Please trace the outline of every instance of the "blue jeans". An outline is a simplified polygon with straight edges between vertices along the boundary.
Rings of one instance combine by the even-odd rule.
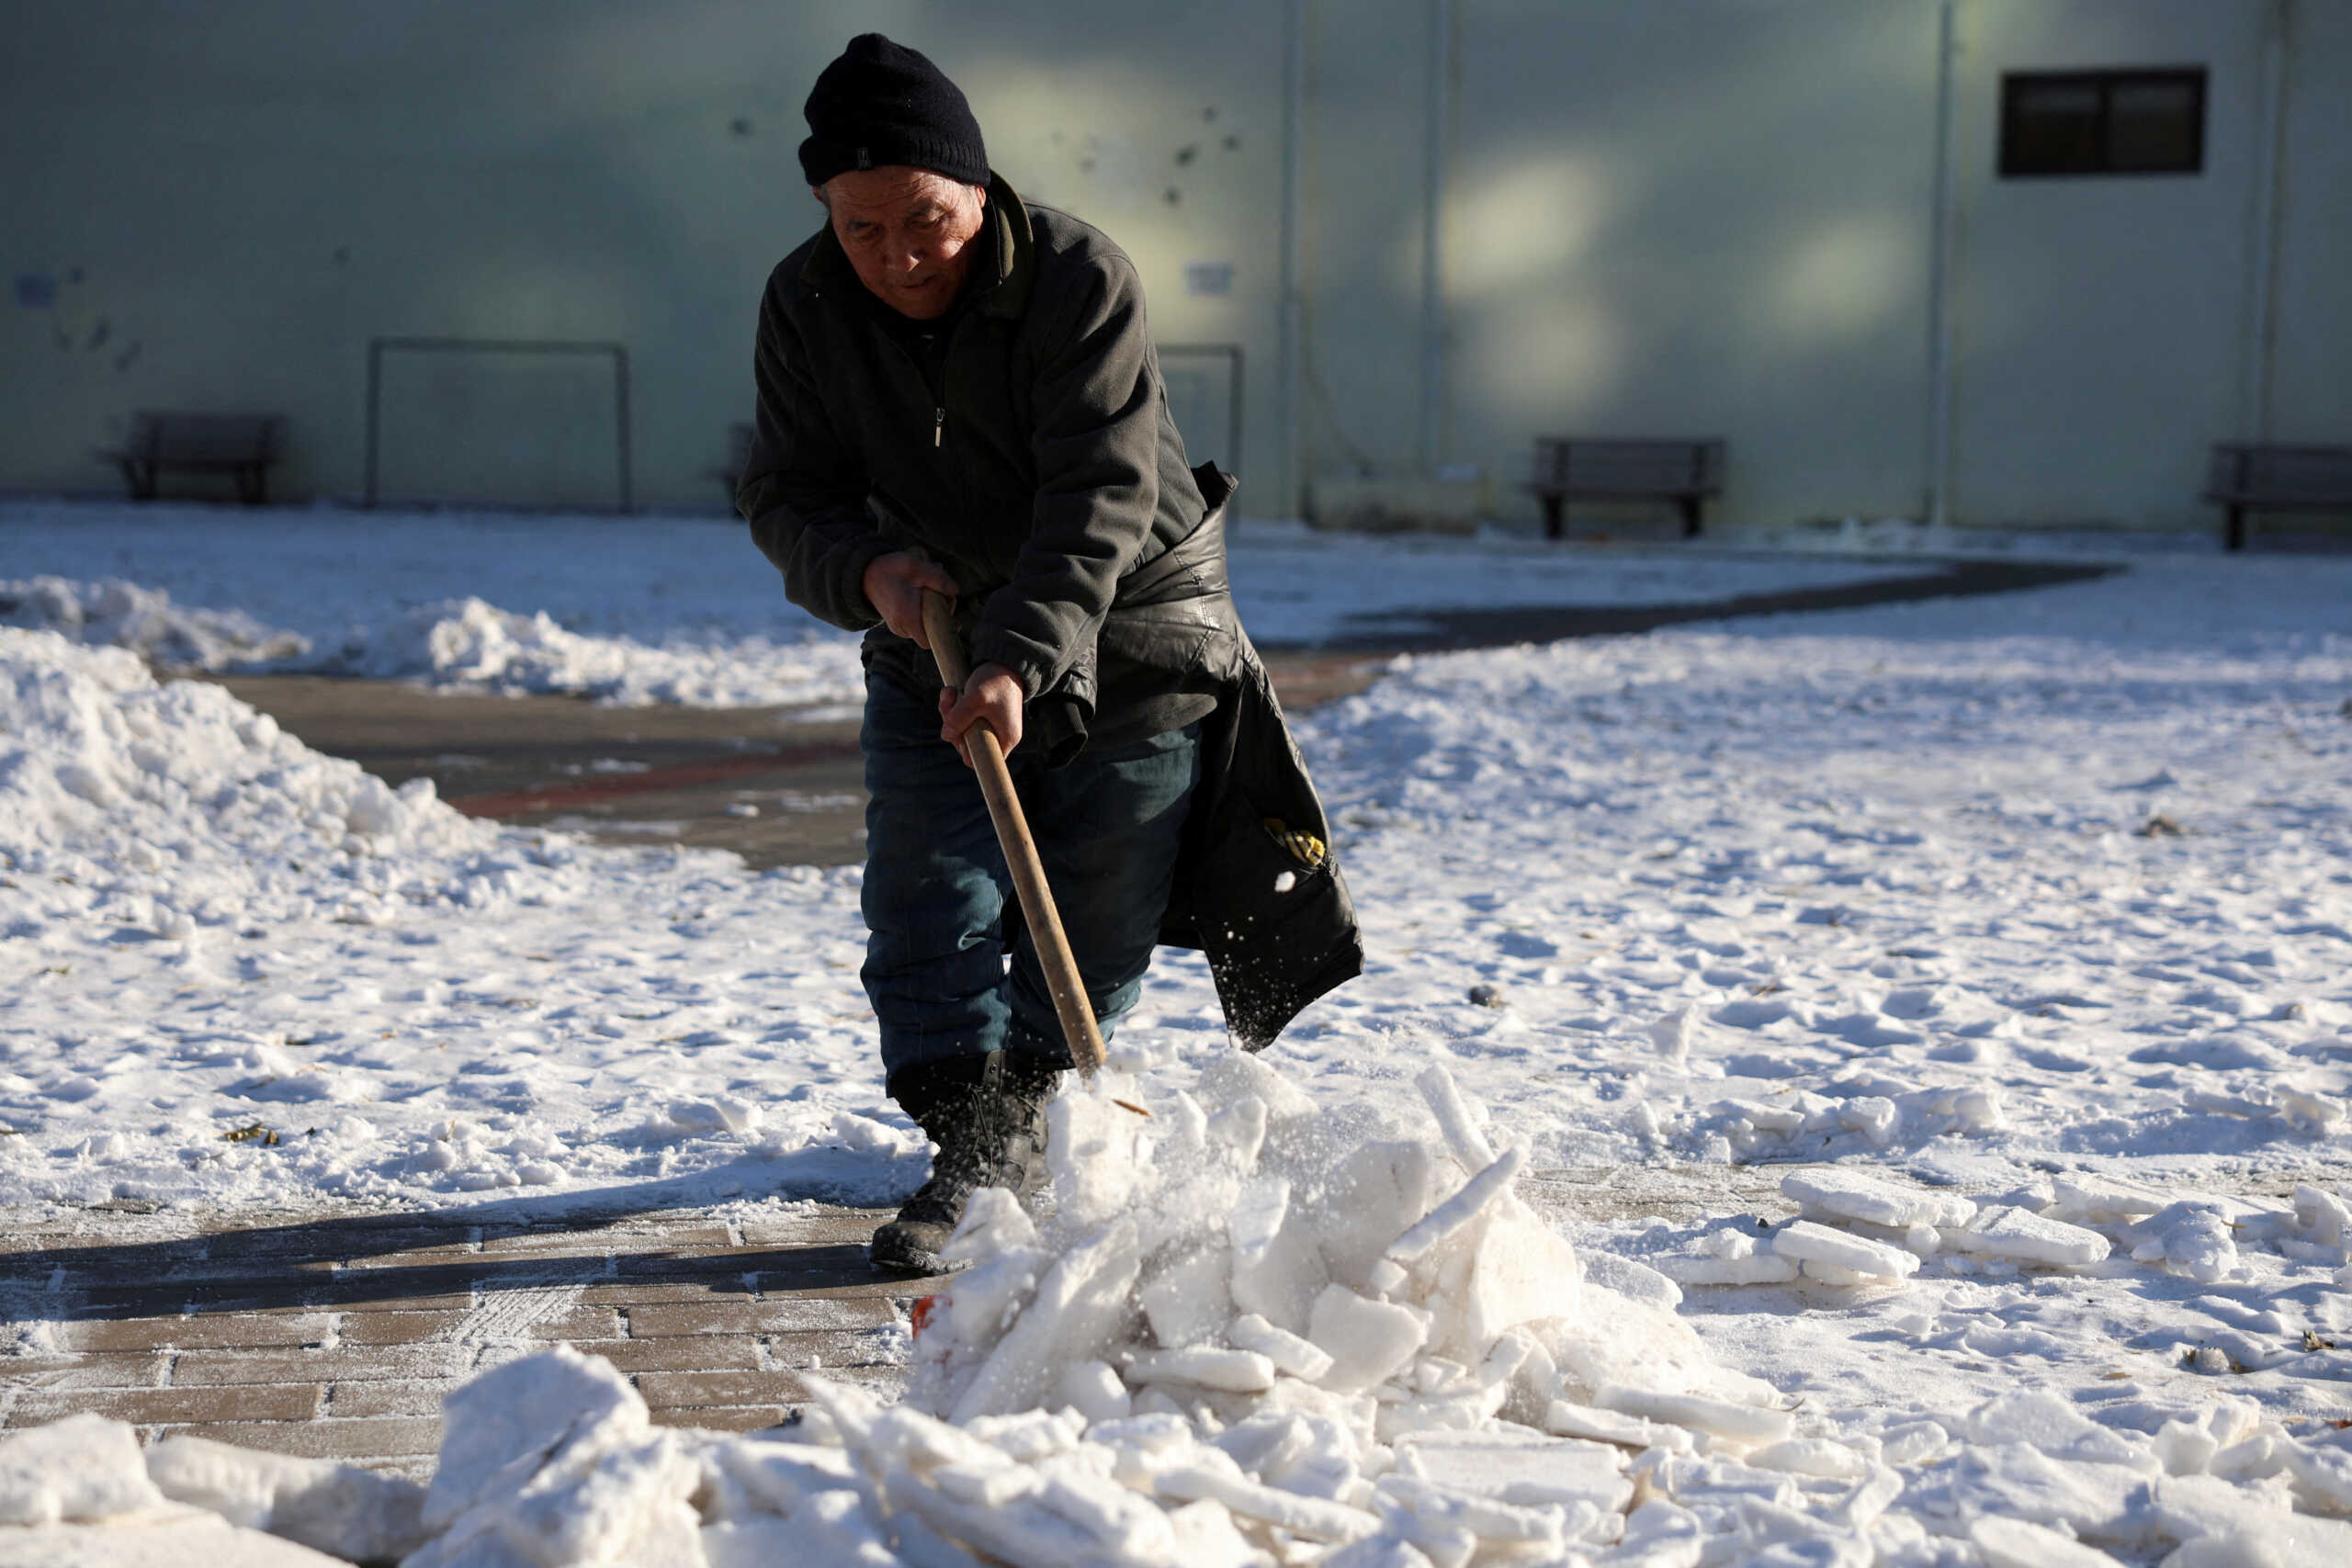
[[[1024,920],[1009,908],[1010,877],[976,776],[941,739],[935,699],[919,698],[885,676],[869,673],[863,732],[868,843],[861,905],[871,935],[862,977],[878,1021],[886,1073],[1006,1048],[1067,1066],[1071,1060]],[[1066,933],[1105,1039],[1137,998],[1169,897],[1189,799],[1199,775],[1198,725],[1104,752],[1085,751],[1063,769],[1048,770],[1016,748],[1008,761]]]

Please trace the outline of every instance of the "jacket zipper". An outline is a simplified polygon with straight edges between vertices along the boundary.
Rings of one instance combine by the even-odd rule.
[[[943,405],[934,409],[934,448],[940,448],[944,444],[944,423],[945,412]]]

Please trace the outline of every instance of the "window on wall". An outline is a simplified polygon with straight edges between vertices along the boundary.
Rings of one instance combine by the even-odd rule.
[[[2193,174],[2201,172],[2207,71],[2198,68],[2008,73],[2002,79],[1999,172],[2004,178],[2115,175]]]

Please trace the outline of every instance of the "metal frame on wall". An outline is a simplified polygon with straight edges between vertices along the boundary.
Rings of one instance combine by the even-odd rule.
[[[616,511],[626,513],[633,510],[628,361],[627,347],[619,342],[594,340],[521,340],[445,337],[378,337],[370,340],[368,352],[364,506],[374,507],[379,500],[380,409],[383,357],[386,352],[608,355],[612,357],[615,378],[617,493]]]

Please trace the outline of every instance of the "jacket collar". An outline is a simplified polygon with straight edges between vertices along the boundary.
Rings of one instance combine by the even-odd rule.
[[[994,240],[992,273],[967,278],[971,310],[978,314],[1012,318],[1023,314],[1033,289],[1036,268],[1035,234],[1026,205],[1003,177],[990,171],[984,222]],[[828,223],[820,231],[801,273],[801,279],[822,293],[871,300]]]

